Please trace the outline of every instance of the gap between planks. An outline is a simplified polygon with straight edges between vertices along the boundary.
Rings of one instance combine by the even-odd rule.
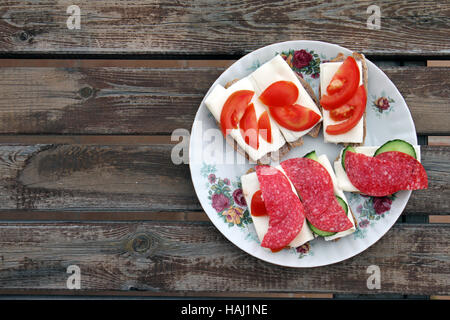
[[[172,141],[171,136],[165,135],[85,135],[0,135],[0,144],[72,144],[95,145],[142,145],[165,144],[175,144],[179,141]]]
[[[177,144],[179,140],[172,141],[171,136],[167,135],[0,135],[0,144],[74,144],[97,145],[134,145],[171,144]],[[450,146],[450,136],[427,136],[428,143],[427,144],[431,146]]]
[[[233,59],[219,60],[206,59],[202,60],[184,60],[180,59],[148,60],[141,59],[137,60],[109,59],[0,59],[0,67],[55,67],[78,68],[107,67],[136,68],[142,67],[145,68],[195,68],[208,67],[227,68],[237,61]],[[450,60],[427,60],[427,67],[450,67]]]
[[[282,293],[278,292],[270,293],[234,292],[230,293],[224,292],[161,292],[135,291],[127,291],[129,292],[117,291],[69,290],[62,290],[58,289],[52,290],[8,290],[0,290],[0,299],[4,296],[56,296],[60,295],[65,297],[70,296],[74,298],[78,296],[101,297],[124,297],[128,298],[133,297],[166,298],[164,297],[193,298],[231,298],[244,299],[248,298],[263,299],[334,299],[334,293]]]
[[[64,221],[64,222],[75,221],[91,222],[96,221],[105,221],[109,222],[113,221],[117,222],[142,221],[175,221],[198,222],[208,222],[210,221],[204,211],[173,211],[163,212],[142,211],[138,212],[132,211],[103,212],[93,211],[84,211],[80,212],[70,211],[43,211],[9,210],[7,211],[0,211],[0,221],[9,222],[16,222],[49,221],[53,222]]]
[[[70,59],[66,60],[62,59],[0,59],[0,67],[52,67],[75,68],[109,67],[134,68],[197,68],[206,67],[227,68],[233,64],[236,60],[127,60],[109,59],[102,60],[92,59]]]
[[[10,210],[6,211],[0,211],[0,221],[7,222],[38,222],[47,221],[56,222],[65,221],[63,222],[78,221],[88,222],[101,221],[129,222],[136,221],[163,221],[210,222],[210,220],[204,211],[162,211],[158,212],[148,211],[142,211],[138,212],[132,211],[103,212],[95,211],[83,211],[79,212],[71,211],[41,211]],[[450,224],[450,215],[429,215],[428,218],[429,223],[446,224]]]

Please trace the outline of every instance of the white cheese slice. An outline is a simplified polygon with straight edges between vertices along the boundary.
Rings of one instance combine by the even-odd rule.
[[[271,124],[272,143],[269,143],[260,136],[259,139],[259,148],[256,149],[247,144],[244,139],[239,128],[235,129],[232,129],[230,135],[249,156],[251,160],[256,161],[260,159],[268,153],[279,150],[285,143],[285,140],[280,132],[274,120],[269,117]],[[240,80],[228,88],[226,89],[220,85],[216,85],[205,100],[205,104],[212,114],[218,123],[220,123],[220,117],[224,104],[230,95],[235,92],[241,90],[250,90],[255,91],[252,83],[248,77]],[[250,102],[253,102],[257,119],[258,119],[265,110],[263,104],[258,100],[256,94]]]
[[[347,132],[339,135],[330,135],[326,133],[326,128],[328,125],[332,125],[340,123],[347,120],[339,121],[334,121],[330,116],[330,111],[323,109],[323,123],[324,141],[332,143],[362,143],[364,138],[364,115],[361,119],[356,126]],[[343,62],[329,62],[320,64],[320,81],[321,93],[322,97],[326,92],[326,89],[331,81],[334,75],[339,68]],[[360,85],[363,84],[363,79],[362,66],[361,61],[356,61],[360,72]]]
[[[249,77],[253,83],[258,96],[260,96],[265,89],[275,82],[284,80],[293,82],[299,88],[299,97],[295,103],[303,106],[312,110],[321,116],[321,113],[314,101],[309,95],[298,79],[294,72],[279,54],[272,59],[264,64],[252,73]],[[294,131],[284,128],[280,124],[279,126],[281,131],[287,142],[291,142],[295,141],[309,132],[312,128],[302,131]],[[322,115],[320,121],[322,121]]]
[[[260,188],[260,187],[256,172],[253,172],[242,176],[241,179],[243,194],[247,203],[250,214],[252,214],[251,210],[251,201],[254,195]],[[305,219],[303,223],[303,227],[299,233],[289,244],[290,247],[297,247],[313,239],[314,239],[314,235],[309,228]],[[269,216],[252,216],[252,218],[256,232],[260,241],[262,241],[269,228]],[[276,168],[285,174],[284,170],[280,166],[276,166]],[[291,182],[292,191],[297,195],[296,191],[294,187]]]
[[[353,185],[350,181],[342,165],[341,158],[343,149],[342,148],[339,158],[334,162],[334,166],[338,183],[339,189],[340,187],[343,191],[350,192],[359,192],[359,190],[355,187]],[[377,146],[362,146],[354,148],[357,153],[361,153],[369,156],[373,156],[375,152],[379,147]],[[420,146],[413,146],[415,150],[417,158],[419,162],[421,161],[420,152]]]
[[[322,155],[318,157],[318,162],[323,165],[330,175],[333,185],[334,193],[338,196],[344,200],[348,207],[348,211],[347,216],[352,223],[353,227],[349,229],[324,238],[327,242],[328,241],[343,237],[353,233],[356,231],[354,220],[351,212],[350,207],[344,193],[340,187],[339,189],[337,178],[332,168],[331,164],[326,155]]]

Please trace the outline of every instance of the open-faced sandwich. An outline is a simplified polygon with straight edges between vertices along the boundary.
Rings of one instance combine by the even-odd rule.
[[[296,158],[285,160],[278,167],[264,166],[256,166],[255,170],[241,177],[242,189],[257,233],[263,247],[268,248],[275,252],[287,247],[297,247],[319,236],[323,237],[327,240],[334,240],[350,234],[356,230],[353,215],[343,192],[339,188],[329,160],[325,155],[317,157],[315,152],[311,152],[303,158]]]
[[[258,162],[265,162],[273,157],[277,160],[292,147],[302,144],[301,137],[313,131],[316,137],[319,130],[317,126],[322,121],[322,116],[313,92],[309,86],[305,87],[282,57],[278,55],[244,78],[233,82],[227,87],[216,85],[205,100],[205,104],[215,118],[228,142],[236,142],[235,148],[251,160]]]
[[[427,175],[420,161],[420,147],[412,145],[404,140],[396,139],[387,142],[379,147],[364,146],[356,147],[348,146],[342,150],[339,157],[334,164],[339,187],[345,191],[361,193],[366,195],[379,197],[391,195],[401,190],[411,190],[426,189],[428,185]]]
[[[305,207],[306,217],[310,228],[316,235],[325,237],[325,240],[334,240],[350,234],[356,231],[355,224],[355,219],[352,212],[345,195],[340,187],[338,186],[337,179],[333,171],[331,164],[326,155],[317,156],[315,150],[300,158],[289,159],[282,162],[281,165],[294,185]]]
[[[266,166],[257,166],[253,171],[241,177],[242,188],[244,197],[247,203],[255,229],[262,246],[270,249],[273,251],[278,251],[286,247],[298,247],[314,238],[312,233],[306,222],[304,208],[300,200],[294,187],[287,177],[281,166],[274,167]],[[274,196],[279,192],[280,196]]]
[[[355,145],[362,145],[364,142],[366,129],[365,126],[365,114],[367,99],[368,77],[368,71],[365,59],[363,55],[358,53],[353,53],[353,55],[345,57],[342,53],[329,62],[320,63],[320,103],[323,110],[323,122],[324,142],[339,143]]]

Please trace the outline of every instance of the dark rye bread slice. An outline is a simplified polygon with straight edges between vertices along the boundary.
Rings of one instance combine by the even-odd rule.
[[[357,61],[361,61],[363,77],[363,83],[366,91],[366,95],[368,95],[368,69],[365,57],[364,55],[357,52],[353,52],[352,54],[353,58]],[[362,146],[364,143],[366,135],[366,110],[364,113],[363,138],[363,142],[361,143],[341,143],[345,146]],[[342,62],[348,57],[342,53],[340,53],[333,59],[329,61],[332,62]],[[321,97],[321,88],[319,85],[319,97]]]
[[[256,162],[259,164],[268,164],[272,161],[276,162],[281,160],[289,151],[296,147],[302,146],[304,142],[301,136],[298,140],[291,142],[286,142],[278,151],[269,153],[261,159]],[[322,109],[319,102],[311,86],[302,78],[297,75],[297,77],[302,85],[318,107],[322,113]],[[248,155],[229,135],[226,138],[227,143],[231,144],[235,150],[250,160]],[[321,121],[312,129],[307,134],[314,138],[315,138],[319,135],[321,126]],[[225,84],[225,89],[229,88],[232,85],[240,79],[234,79]]]

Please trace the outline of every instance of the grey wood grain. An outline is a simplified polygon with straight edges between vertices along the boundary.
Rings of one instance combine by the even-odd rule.
[[[7,134],[161,134],[171,134],[174,129],[183,128],[190,130],[198,107],[209,88],[224,69],[219,67],[175,68],[120,68],[116,67],[68,68],[6,68],[0,68],[0,133]],[[393,81],[403,95],[411,111],[418,134],[450,134],[450,99],[450,93],[447,84],[450,80],[450,76],[447,68],[407,67],[388,67],[383,69]]]
[[[81,290],[118,291],[142,290],[147,293],[163,294],[182,293],[187,295],[198,292],[225,293],[241,292],[256,293],[305,292],[421,294],[449,294],[449,248],[448,225],[418,225],[402,224],[396,225],[372,247],[357,256],[330,266],[302,269],[281,267],[261,261],[239,249],[224,238],[216,228],[209,223],[152,222],[116,223],[0,223],[0,290],[26,289],[65,290],[68,276],[66,270],[69,265],[78,265],[81,270]],[[371,290],[367,288],[367,268],[371,265],[379,266],[381,273],[381,290]]]
[[[310,1],[282,0],[278,1],[234,0],[218,5],[217,1],[208,0],[172,2],[154,0],[118,1],[92,1],[84,0],[75,2],[81,8],[81,29],[69,31],[65,23],[69,16],[65,11],[70,4],[66,1],[42,0],[27,3],[17,0],[10,0],[0,3],[0,51],[24,53],[96,53],[113,54],[122,53],[145,54],[243,54],[268,44],[281,41],[303,39],[333,42],[367,54],[388,55],[444,55],[449,53],[448,31],[450,24],[449,4],[445,1],[395,1],[381,0],[376,2],[381,11],[381,28],[377,30],[367,29],[367,21],[370,15],[367,10],[374,1]]]
[[[202,210],[192,184],[188,164],[174,165],[171,159],[172,144],[137,145],[85,145],[69,144],[64,145],[0,145],[0,210],[8,211],[11,215],[10,210],[79,211],[171,211]],[[422,146],[422,161],[429,178],[429,189],[414,191],[405,210],[405,214],[427,215],[431,214],[440,215],[450,213],[450,169],[448,161],[450,150],[449,146]]]

